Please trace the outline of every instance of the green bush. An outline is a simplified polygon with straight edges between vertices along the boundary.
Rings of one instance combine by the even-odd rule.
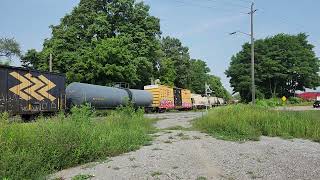
[[[238,105],[236,106],[230,106],[217,109],[210,111],[208,115],[194,122],[195,128],[220,138],[232,140],[258,140],[261,135],[268,136],[277,136],[289,138],[290,137],[308,139],[320,142],[320,111],[298,112],[288,112],[272,110],[263,107],[244,105]]]
[[[283,105],[283,101],[282,103],[281,99],[275,98],[271,98],[273,99],[259,99],[256,101],[256,105],[258,106],[265,107],[274,107],[281,106]]]
[[[93,112],[90,107],[84,106],[82,108],[72,108],[72,114],[66,117],[62,114],[48,119],[43,117],[32,123],[21,123],[3,124],[0,128],[0,179],[6,178],[13,179],[45,179],[47,175],[55,171],[92,161],[105,158],[134,150],[152,140],[148,134],[152,131],[151,121],[144,118],[142,111],[135,112],[132,108],[122,108],[115,111],[108,116],[102,119],[96,120],[91,116]]]
[[[290,97],[288,100],[289,103],[292,104],[301,104],[303,101],[304,100],[298,97]]]

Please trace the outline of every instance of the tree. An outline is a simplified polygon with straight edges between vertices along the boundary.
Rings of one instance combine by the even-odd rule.
[[[209,79],[209,75],[208,74],[210,71],[210,69],[204,61],[200,60],[193,59],[191,60],[190,77],[190,81],[191,79],[190,85],[190,89],[196,93],[201,94],[205,94],[205,86],[204,88],[205,83],[207,83]]]
[[[296,35],[281,34],[255,41],[255,68],[256,78],[257,96],[266,98],[286,96],[288,97],[293,96],[296,90],[305,90],[305,88],[314,88],[320,85],[320,78],[318,74],[319,70],[319,60],[316,56],[313,50],[314,46],[307,41],[307,35],[303,33]],[[230,68],[226,71],[226,75],[231,78],[230,81],[231,85],[234,89],[234,92],[239,92],[242,100],[249,102],[251,98],[250,81],[251,83],[250,70],[250,44],[246,42],[243,46],[241,51],[231,58]]]
[[[161,80],[167,84],[171,85],[173,84],[178,87],[183,88],[188,88],[190,83],[189,75],[190,69],[190,57],[188,48],[183,46],[180,40],[176,38],[168,37],[164,37],[166,38],[162,38],[161,43],[162,56],[159,63],[160,67],[159,72],[160,70],[160,80]]]
[[[218,77],[213,75],[209,75],[208,78],[208,84],[213,91],[212,96],[221,97],[225,99],[226,100],[230,100],[232,98],[230,93],[224,88],[221,82],[221,79]]]
[[[174,63],[170,58],[162,58],[159,64],[160,67],[159,72],[160,81],[164,84],[171,86],[175,86],[175,84],[174,83],[177,77],[177,75]]]
[[[15,39],[11,38],[0,38],[0,64],[4,64],[8,65],[14,56],[20,57],[21,53],[20,46],[16,41]]]
[[[142,88],[144,85],[149,84],[151,79],[158,78],[165,84],[182,88],[190,88],[200,92],[200,84],[191,83],[192,76],[207,77],[207,73],[211,70],[205,65],[205,69],[198,73],[192,72],[191,61],[188,48],[182,45],[179,39],[170,37],[160,38],[161,33],[159,19],[149,15],[149,7],[142,2],[136,4],[134,0],[80,0],[79,5],[75,7],[71,13],[62,18],[60,24],[55,26],[51,26],[52,32],[52,37],[44,41],[42,51],[38,52],[34,49],[29,49],[22,59],[23,66],[29,66],[41,70],[48,70],[48,60],[51,53],[53,56],[53,71],[64,73],[66,74],[68,82],[81,82],[102,85],[107,85],[114,82],[126,82],[131,84],[133,88]]]
[[[53,54],[53,70],[59,72],[67,74],[68,82],[77,81],[105,85],[111,82],[123,81],[140,88],[144,85],[149,82],[156,70],[156,67],[160,52],[160,45],[159,41],[160,33],[160,26],[159,19],[149,15],[149,7],[142,2],[136,4],[134,0],[81,0],[78,6],[74,8],[72,12],[61,19],[60,25],[55,26],[51,26],[52,32],[52,37],[45,40],[42,51],[29,50],[22,60],[24,66],[32,66],[37,69],[44,70],[48,70],[48,60],[50,53]]]
[[[204,94],[205,88],[204,86],[207,82],[215,92],[213,95],[224,98],[229,99],[230,95],[227,91],[223,86],[219,78],[213,75],[210,75],[210,69],[204,61],[199,59],[191,59],[189,54],[189,50],[187,47],[183,46],[180,40],[175,38],[170,37],[166,37],[161,40],[162,53],[159,64],[159,76],[162,83],[167,85],[190,89],[193,93]]]
[[[207,83],[213,91],[212,96],[220,97],[225,99],[228,100],[232,97],[231,96],[228,91],[224,88],[219,77],[209,74],[210,73],[210,69],[204,61],[197,59],[192,59],[191,61],[190,74],[190,78],[191,82],[190,85],[190,89],[194,92],[198,94],[205,94],[205,83]]]

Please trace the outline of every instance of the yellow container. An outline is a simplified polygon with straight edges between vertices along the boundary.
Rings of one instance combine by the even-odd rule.
[[[154,108],[165,109],[173,109],[174,107],[174,97],[173,88],[167,86],[161,85],[150,85],[144,87],[144,90],[146,90],[152,93],[153,97],[153,101],[152,105]]]
[[[183,89],[181,90],[182,102],[182,107],[185,109],[191,109],[192,107],[191,95],[191,91],[187,89]]]

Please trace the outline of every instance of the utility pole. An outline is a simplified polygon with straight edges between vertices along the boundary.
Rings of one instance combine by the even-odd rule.
[[[252,1],[250,14],[251,16],[251,34],[250,32],[251,38],[251,71],[252,87],[252,104],[255,105],[256,101],[255,92],[256,88],[255,90],[255,70],[254,65],[255,67],[254,52],[255,52],[254,49],[254,30],[253,22],[254,12],[255,14],[256,10],[254,10],[254,4]]]
[[[207,99],[206,110],[207,115],[208,113],[208,106],[210,105],[209,101],[209,97],[212,92],[212,90],[211,90],[209,85],[208,85],[206,81],[205,86],[205,95]]]
[[[49,62],[49,72],[52,72],[52,53],[50,53]]]
[[[206,81],[205,86],[205,94],[207,99],[207,103],[209,103],[208,90],[208,86]],[[205,104],[206,108],[206,114],[208,114],[208,104]]]
[[[258,9],[254,9],[254,4],[252,1],[251,8],[251,9],[249,13],[251,17],[250,16],[251,26],[251,34],[240,31],[236,31],[229,34],[231,35],[235,35],[233,34],[239,33],[246,34],[244,35],[250,36],[251,40],[251,84],[252,100],[252,104],[255,105],[256,103],[256,95],[255,78],[255,68],[254,51],[255,53],[254,46],[254,14],[257,10]]]

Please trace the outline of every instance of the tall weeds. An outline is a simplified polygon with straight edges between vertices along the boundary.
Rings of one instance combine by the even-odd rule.
[[[236,106],[230,106],[216,109],[209,112],[208,116],[201,118],[194,122],[194,126],[199,129],[222,139],[237,140],[258,140],[261,135],[268,136],[278,136],[288,138],[298,138],[309,139],[315,141],[320,142],[320,111],[294,112],[277,111],[262,107],[254,107],[247,105],[238,105]]]
[[[104,159],[111,156],[134,150],[151,140],[148,134],[152,130],[151,121],[143,117],[143,112],[140,111],[136,112],[131,108],[122,108],[117,110],[110,115],[102,119],[96,120],[92,117],[92,109],[86,105],[80,108],[73,108],[71,115],[66,117],[62,114],[52,118],[41,118],[33,123],[1,123],[0,132],[0,179],[6,178],[13,179],[44,179],[49,173],[80,164],[100,159]]]

